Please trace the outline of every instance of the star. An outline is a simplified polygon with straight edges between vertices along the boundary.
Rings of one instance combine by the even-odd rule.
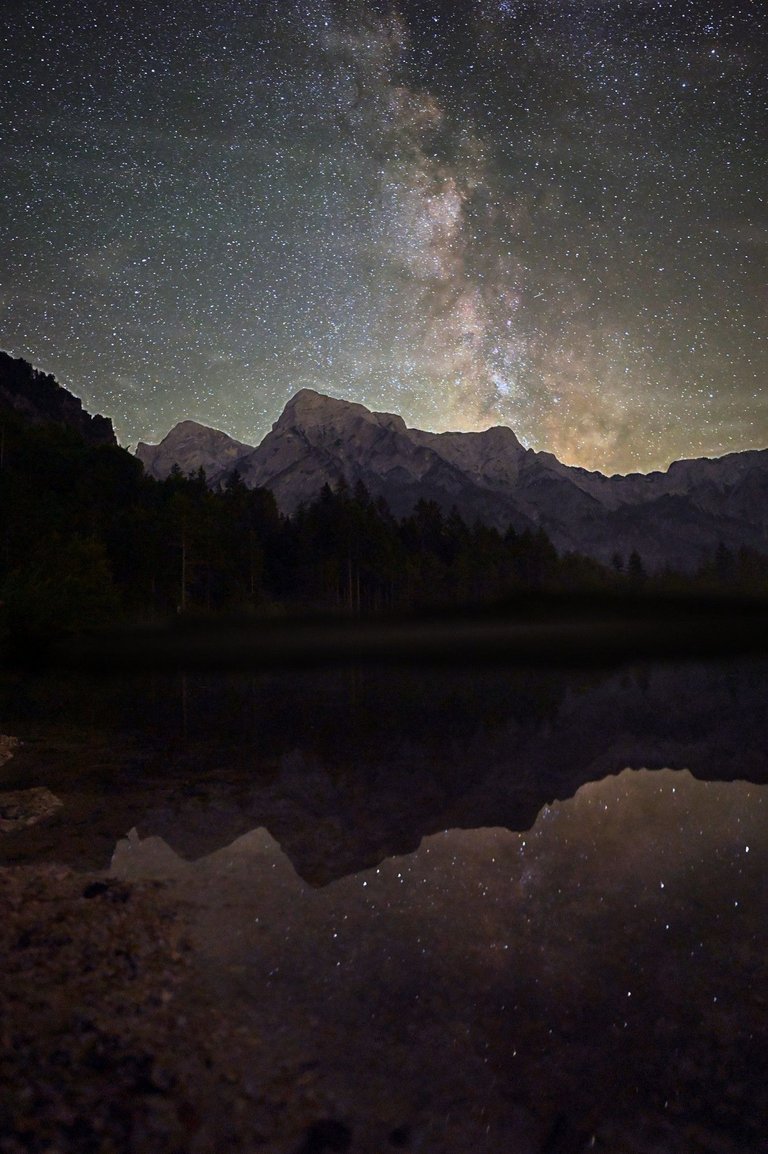
[[[460,6],[425,0],[347,6],[339,1],[215,0],[183,15],[171,3],[118,5],[109,14],[93,0],[71,7],[35,0],[11,13],[3,30],[3,178],[0,199],[0,347],[54,374],[92,409],[112,416],[122,443],[160,439],[179,419],[197,419],[252,444],[261,439],[292,395],[304,386],[403,415],[408,424],[439,430],[509,424],[526,444],[605,472],[665,467],[671,459],[768,445],[764,392],[768,344],[763,277],[768,230],[764,122],[768,17],[747,0],[705,11],[693,3],[579,0],[572,5],[483,0]]]

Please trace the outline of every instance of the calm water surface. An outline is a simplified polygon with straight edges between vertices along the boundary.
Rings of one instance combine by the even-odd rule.
[[[768,951],[768,665],[744,663],[641,667],[606,674],[567,672],[342,670],[269,676],[146,678],[92,682],[50,678],[8,680],[2,728],[25,742],[0,772],[5,790],[46,785],[64,804],[51,818],[0,841],[3,861],[55,860],[128,878],[165,878],[187,909],[200,979],[267,1053],[274,1069],[300,1070],[323,1115],[336,1123],[316,1149],[576,1151],[768,1151],[768,987],[765,980]]]

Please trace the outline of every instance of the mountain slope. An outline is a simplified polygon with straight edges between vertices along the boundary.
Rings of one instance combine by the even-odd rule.
[[[469,522],[478,519],[502,530],[544,528],[560,551],[579,550],[604,561],[638,550],[649,568],[697,566],[721,542],[734,550],[745,545],[768,553],[768,450],[738,453],[719,458],[674,462],[666,472],[611,477],[562,464],[553,455],[524,448],[509,428],[497,427],[478,433],[433,433],[408,428],[400,416],[371,412],[362,405],[338,400],[304,389],[295,395],[262,443],[253,449],[194,422],[182,422],[157,446],[140,446],[138,454],[155,477],[167,475],[175,460],[186,473],[204,467],[211,483],[218,486],[235,467],[249,487],[271,488],[281,509],[289,514],[316,497],[324,484],[364,484],[374,497],[384,497],[397,517],[408,514],[419,499],[434,500],[447,512],[455,506]]]
[[[110,420],[100,415],[93,416],[85,411],[80,400],[59,384],[53,376],[34,369],[32,365],[20,358],[16,359],[4,352],[0,352],[0,410],[9,410],[17,414],[25,421],[35,425],[52,424],[71,428],[80,434],[84,440],[93,445],[116,445],[117,441]]]
[[[176,425],[159,445],[151,445],[141,442],[137,445],[136,455],[149,475],[159,479],[166,478],[176,464],[185,474],[204,469],[209,481],[214,484],[231,472],[242,457],[252,451],[251,447],[237,441],[226,434],[190,420],[186,420]]]

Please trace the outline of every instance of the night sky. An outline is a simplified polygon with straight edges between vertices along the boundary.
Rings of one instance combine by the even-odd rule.
[[[511,425],[525,444],[602,471],[649,470],[677,458],[768,446],[768,212],[768,11],[760,0],[635,0],[349,3],[327,0],[188,0],[184,3],[6,0],[1,23],[0,346],[54,374],[93,410],[112,416],[121,444],[158,440],[179,420],[192,417],[256,444],[298,388],[307,387],[403,415],[409,425],[439,430]]]

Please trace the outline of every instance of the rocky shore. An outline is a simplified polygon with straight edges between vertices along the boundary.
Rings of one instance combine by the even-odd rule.
[[[345,1148],[333,1145],[341,1132],[302,1088],[301,1069],[273,1068],[266,1040],[249,1035],[220,1008],[192,964],[184,902],[160,882],[121,882],[102,873],[81,873],[59,864],[0,866],[0,1154],[142,1154],[161,1150],[170,1154],[217,1154],[221,1151],[315,1151]],[[53,814],[62,804],[49,790],[0,790],[0,837],[21,831]],[[18,742],[0,734],[0,765],[11,758]]]
[[[56,865],[0,868],[0,973],[0,1153],[5,1154],[210,1154],[267,1151],[308,1154],[349,1148],[346,1131],[317,1100],[298,1054],[295,1067],[285,1060],[273,1068],[268,1039],[253,1037],[217,1007],[191,966],[182,907],[160,883],[123,883],[100,875],[86,876]]]

